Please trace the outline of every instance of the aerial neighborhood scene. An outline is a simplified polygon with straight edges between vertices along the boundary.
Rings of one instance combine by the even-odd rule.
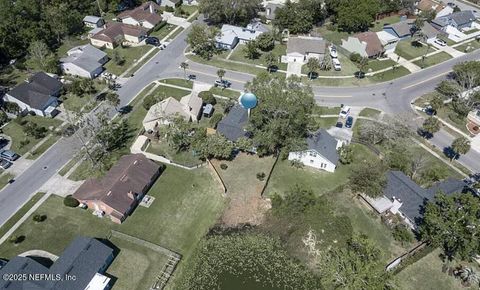
[[[480,289],[480,0],[68,0],[0,0],[0,290],[61,290],[196,290],[331,290],[445,290]]]

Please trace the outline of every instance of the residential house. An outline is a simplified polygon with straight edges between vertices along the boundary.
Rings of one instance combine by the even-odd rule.
[[[264,24],[258,19],[253,19],[246,27],[246,29],[254,31],[257,31],[262,33],[266,33],[270,31],[269,27]]]
[[[474,13],[470,10],[463,11],[455,12],[449,15],[438,17],[432,20],[431,23],[436,29],[441,30],[447,32],[448,26],[460,31],[467,31],[473,28],[476,20]]]
[[[383,55],[384,49],[382,44],[376,32],[367,31],[353,35],[354,36],[349,36],[347,40],[343,39],[341,46],[351,53],[357,53],[364,57],[372,58],[376,58]]]
[[[72,196],[83,204],[94,210],[94,214],[100,217],[109,216],[113,222],[118,223],[122,222],[130,215],[160,174],[160,166],[148,159],[142,154],[132,154],[122,156],[118,162],[109,170],[103,178],[99,179],[92,178],[85,181]]]
[[[97,47],[104,47],[112,49],[123,42],[129,43],[136,44],[140,43],[147,35],[147,31],[143,27],[137,26],[116,22],[106,24],[104,29],[94,35],[90,38],[91,44]]]
[[[295,160],[300,162],[306,166],[308,166],[324,170],[328,172],[334,172],[338,164],[339,158],[337,151],[344,143],[331,136],[325,129],[321,129],[307,137],[307,149],[300,151],[289,152],[288,160]]]
[[[105,24],[104,20],[100,17],[94,16],[86,16],[83,18],[83,22],[86,27],[95,28],[101,27]]]
[[[76,237],[70,244],[53,263],[50,268],[40,263],[34,258],[21,256],[15,256],[2,267],[0,267],[0,276],[8,274],[17,277],[25,275],[47,275],[53,277],[61,276],[64,279],[0,279],[0,289],[65,290],[79,290],[92,289],[99,290],[110,289],[110,278],[105,275],[106,270],[112,262],[114,258],[114,250],[97,239],[85,237]],[[66,274],[70,275],[71,279],[65,279]]]
[[[32,112],[40,116],[54,116],[59,112],[55,109],[58,105],[58,96],[59,96],[63,86],[61,82],[54,78],[43,72],[38,72],[23,83],[20,84],[5,94],[2,100],[18,104],[22,113]]]
[[[326,42],[323,38],[317,37],[297,36],[299,37],[289,37],[287,45],[287,52],[286,56],[282,56],[282,62],[299,62],[304,63],[310,58],[316,58],[321,61],[325,55],[326,47],[327,46]]]
[[[216,44],[217,48],[224,49],[233,49],[238,43],[243,44],[256,39],[260,35],[263,33],[263,32],[232,25],[224,24],[221,29],[220,33],[216,38]]]
[[[131,25],[144,27],[145,29],[149,30],[153,29],[156,25],[162,21],[162,17],[158,13],[161,7],[152,1],[148,1],[137,7],[131,10],[124,11],[117,16],[118,19],[122,21],[122,23]]]
[[[398,43],[400,40],[399,38],[385,31],[379,31],[378,33],[377,31],[377,36],[379,39],[385,51],[384,54],[388,55],[389,54],[394,52]]]
[[[285,5],[278,3],[270,3],[272,2],[265,4],[265,16],[268,21],[271,21],[275,19],[277,9],[282,7]]]
[[[418,14],[422,12],[428,12],[433,11],[436,13],[442,12],[441,11],[448,6],[439,1],[433,0],[423,0],[416,2],[415,9],[415,14]]]
[[[412,229],[416,229],[423,216],[423,210],[425,203],[434,199],[435,194],[442,192],[448,195],[459,192],[463,192],[467,184],[463,181],[454,179],[448,179],[442,182],[437,183],[428,188],[423,188],[413,181],[401,171],[389,171],[387,174],[387,184],[384,190],[384,197],[372,198],[364,195],[364,199],[379,213],[382,214],[388,212],[395,214],[399,214]]]
[[[479,135],[480,133],[480,111],[478,108],[477,110],[473,110],[470,112],[469,113],[467,117],[467,127],[469,131],[472,135]]]
[[[203,101],[197,94],[192,93],[186,96],[182,97],[180,101],[172,97],[169,97],[162,101],[152,106],[147,113],[143,121],[144,128],[147,132],[156,130],[160,126],[171,124],[173,117],[180,117],[189,122],[197,122],[201,117]]]
[[[92,79],[100,75],[103,70],[103,65],[108,61],[108,57],[106,53],[97,48],[96,48],[89,44],[81,46],[78,46],[71,49],[67,52],[67,57],[60,59],[61,64],[61,68],[64,73],[78,76]]]
[[[404,39],[408,38],[412,36],[412,27],[414,23],[414,20],[408,19],[393,24],[387,25],[384,26],[383,31],[384,31],[396,37],[401,40]]]
[[[427,43],[431,43],[435,41],[440,34],[443,34],[428,22],[425,22],[422,27],[421,30],[422,35],[425,37]]]
[[[157,0],[157,2],[160,6],[165,7],[167,6],[172,7],[176,7],[176,6],[181,4],[182,0]]]
[[[237,141],[240,138],[244,137],[248,137],[248,133],[245,129],[247,125],[248,121],[248,111],[244,107],[239,104],[235,104],[230,110],[226,116],[217,124],[217,132],[224,136],[227,139],[233,142]]]

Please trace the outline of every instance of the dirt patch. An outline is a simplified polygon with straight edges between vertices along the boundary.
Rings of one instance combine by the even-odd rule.
[[[212,160],[212,165],[216,168],[225,184],[227,191],[226,195],[229,200],[227,208],[223,214],[221,221],[225,226],[232,227],[247,223],[255,225],[262,223],[266,212],[271,208],[271,203],[269,199],[265,199],[261,197],[261,193],[266,184],[267,176],[276,159],[269,157],[259,158],[258,156],[241,153],[232,161],[226,161]],[[257,174],[263,174],[263,178],[257,178]]]

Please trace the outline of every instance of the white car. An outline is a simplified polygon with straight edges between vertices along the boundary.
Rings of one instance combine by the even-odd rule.
[[[334,66],[335,71],[341,71],[341,66],[340,61],[336,58],[332,58],[333,68]]]
[[[335,46],[329,46],[330,56],[334,59],[336,59],[338,56],[338,54]]]
[[[446,41],[445,41],[441,39],[436,38],[434,42],[439,45],[441,46],[445,46],[447,45]]]
[[[349,106],[345,106],[343,107],[342,107],[340,112],[339,117],[343,118],[347,118],[349,116],[351,108]]]

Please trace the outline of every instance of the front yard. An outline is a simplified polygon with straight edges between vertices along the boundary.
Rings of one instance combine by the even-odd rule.
[[[249,63],[254,65],[258,65],[262,66],[267,67],[267,62],[266,64],[265,56],[269,52],[262,52],[258,58],[254,59],[250,59],[246,57],[244,51],[245,45],[239,44],[234,50],[229,59],[229,60],[242,62],[243,63]],[[277,43],[274,48],[271,52],[277,56],[280,61],[281,55],[286,55],[286,45]],[[280,70],[287,70],[287,64],[279,62],[277,65]]]
[[[421,59],[416,61],[413,63],[422,68],[424,68],[435,65],[450,59],[453,58],[447,53],[442,51],[442,52],[437,53],[429,56],[424,59],[425,60]]]
[[[152,46],[146,45],[134,47],[124,47],[118,46],[114,49],[104,49],[110,59],[105,65],[105,69],[109,72],[118,76],[119,76],[136,61],[152,49]],[[115,59],[115,54],[118,54],[120,60],[116,61]]]
[[[147,194],[156,198],[150,208],[138,207],[130,217],[121,225],[114,224],[107,218],[101,219],[91,214],[91,210],[83,210],[79,208],[68,208],[63,205],[63,199],[56,196],[49,197],[34,214],[47,214],[47,220],[41,223],[36,223],[30,218],[15,231],[14,235],[25,235],[25,240],[16,246],[7,242],[0,246],[0,258],[10,258],[27,250],[38,249],[45,250],[58,255],[77,235],[105,238],[109,233],[113,229],[162,246],[180,253],[187,259],[199,240],[216,221],[224,206],[224,200],[216,182],[211,176],[207,169],[185,170],[168,166]],[[145,257],[145,253],[137,253],[137,251],[128,251],[129,247],[124,247],[126,257],[120,256],[121,261],[128,258],[140,263],[138,268],[120,269],[121,263],[114,263],[111,269],[118,278],[117,285],[132,285],[132,273],[139,277],[145,274],[145,264],[151,261],[142,261]],[[158,275],[162,267],[162,260],[154,259],[155,265],[153,274]],[[120,253],[122,256],[122,244],[118,244],[121,249]]]
[[[474,40],[471,41],[466,43],[455,47],[455,49],[461,52],[463,52],[467,53],[475,50],[480,48],[480,41]]]
[[[395,53],[404,58],[408,60],[423,56],[436,50],[433,46],[428,47],[428,46],[424,44],[420,47],[416,47],[412,45],[412,41],[409,39],[398,42],[395,52]]]

